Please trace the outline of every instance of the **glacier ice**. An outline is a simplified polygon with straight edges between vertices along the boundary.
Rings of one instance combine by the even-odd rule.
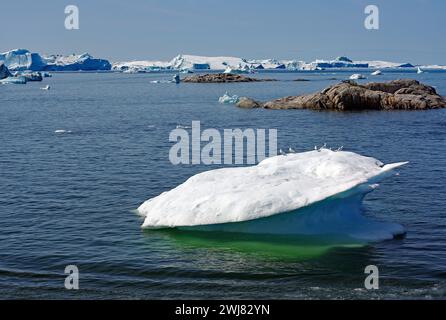
[[[45,61],[40,55],[36,53],[32,53],[25,49],[15,49],[4,53],[0,53],[0,62],[3,62],[9,69],[14,71],[31,70],[39,71],[44,69],[46,65]]]
[[[182,229],[193,230],[280,234],[311,234],[346,233],[350,236],[369,240],[386,239],[405,231],[400,225],[373,221],[367,219],[361,215],[361,205],[363,196],[377,187],[377,183],[406,162],[384,165],[376,159],[344,151],[332,151],[327,148],[313,151],[275,156],[264,160],[256,166],[218,169],[197,174],[175,188],[145,202],[138,208],[138,212],[145,217],[142,227],[154,229],[176,227]]]
[[[0,53],[0,62],[3,62],[10,70],[17,71],[31,70],[32,71],[72,71],[105,70],[111,70],[111,64],[106,59],[96,59],[86,53],[79,55],[71,55],[67,56],[59,55],[42,56],[37,53],[32,53],[28,50],[24,49],[15,49],[4,53]]]

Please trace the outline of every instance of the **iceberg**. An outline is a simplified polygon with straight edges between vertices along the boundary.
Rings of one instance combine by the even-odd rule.
[[[374,76],[380,75],[383,73],[379,70],[377,70],[373,72],[370,74]]]
[[[239,97],[236,95],[229,96],[227,92],[223,95],[224,96],[219,97],[219,103],[224,104],[235,104],[239,101]]]
[[[238,66],[242,67],[249,64],[246,60],[241,58],[235,57],[227,57],[223,56],[217,57],[197,56],[191,55],[186,55],[180,54],[174,58],[170,61],[170,65],[172,68],[177,70],[186,68],[187,69],[202,69],[221,70],[225,70],[229,66]]]
[[[52,55],[44,57],[44,59],[47,65],[45,66],[44,70],[49,71],[88,71],[111,70],[111,65],[109,61],[104,59],[97,59],[87,53],[83,53],[85,54],[77,55],[73,54],[68,56],[58,55]]]
[[[352,80],[366,79],[366,77],[364,75],[360,74],[354,74],[350,76],[349,79]]]
[[[185,182],[173,189],[146,201],[137,210],[145,218],[142,228],[154,229],[175,228],[187,230],[235,232],[257,234],[315,235],[326,234],[341,234],[360,239],[371,240],[389,239],[404,232],[404,228],[398,224],[370,220],[361,215],[362,200],[366,194],[376,189],[380,181],[391,174],[393,170],[407,163],[403,162],[384,165],[376,159],[359,155],[351,152],[321,149],[313,151],[280,155],[266,159],[255,166],[217,169],[194,175]]]
[[[27,79],[25,80],[27,81],[42,81],[43,79],[43,77],[41,73],[39,72],[25,72],[20,74]]]
[[[72,54],[68,56],[58,55],[42,56],[37,53],[32,53],[28,50],[24,49],[15,49],[4,53],[0,53],[0,62],[3,62],[10,70],[17,71],[22,71],[26,70],[35,71],[84,71],[109,70],[111,69],[111,65],[108,60],[102,59],[96,59],[86,53],[79,55]]]
[[[0,62],[2,62],[7,66],[9,70],[17,71],[30,70],[37,71],[44,70],[46,63],[42,57],[37,53],[32,53],[25,49],[15,49],[4,53],[0,53]]]
[[[321,70],[333,68],[342,69],[350,68],[351,69],[374,69],[397,68],[415,68],[411,63],[391,62],[378,60],[364,61],[356,61],[344,56],[339,57],[334,60],[329,60],[319,59],[309,62],[294,59],[290,60],[266,59],[246,59],[238,57],[228,56],[215,56],[217,57],[180,54],[169,61],[136,61],[120,62],[114,63],[112,69],[116,71],[126,72],[127,69],[130,73],[172,70],[178,71],[189,70],[224,70],[229,69],[249,72],[253,70],[277,70],[284,69],[292,71],[301,70],[309,71],[314,70]],[[429,68],[436,69],[444,69],[446,67],[433,65]]]
[[[127,73],[139,73],[159,71],[168,70],[170,69],[170,63],[162,61],[146,61],[135,61],[115,62],[112,66],[112,70],[117,71],[121,71]]]

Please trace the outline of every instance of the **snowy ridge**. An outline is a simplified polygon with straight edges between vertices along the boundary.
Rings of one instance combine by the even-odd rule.
[[[145,202],[137,210],[145,219],[142,228],[190,227],[235,224],[246,221],[254,222],[262,218],[269,218],[301,209],[364,185],[366,189],[365,193],[369,192],[370,188],[394,169],[406,162],[384,165],[376,159],[349,152],[322,149],[303,153],[282,155],[269,158],[255,166],[212,170],[195,175],[177,187]],[[275,233],[269,228],[269,233]]]

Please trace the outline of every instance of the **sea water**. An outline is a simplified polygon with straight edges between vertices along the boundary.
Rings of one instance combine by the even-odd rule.
[[[56,73],[42,83],[29,83],[24,86],[2,85],[0,90],[0,298],[8,298],[325,298],[438,298],[446,296],[446,217],[444,213],[446,202],[446,110],[414,111],[318,112],[307,110],[247,110],[217,103],[224,92],[264,100],[316,91],[349,77],[353,72],[323,72],[263,73],[253,76],[276,78],[284,81],[229,84],[190,84],[150,83],[157,80],[169,80],[172,74]],[[236,233],[141,229],[142,219],[134,211],[142,202],[178,185],[194,174],[224,166],[172,165],[169,160],[169,132],[177,127],[190,127],[193,120],[200,120],[203,128],[277,128],[279,148],[306,151],[323,144],[377,158],[385,163],[411,161],[399,170],[400,175],[384,180],[379,188],[366,196],[362,214],[375,220],[402,224],[407,232],[405,237],[388,241],[367,243],[333,237],[302,237],[242,235]],[[359,82],[414,78],[436,87],[441,94],[446,95],[446,72],[409,73],[386,72]],[[380,272],[380,289],[369,291],[364,288],[364,270],[367,265],[377,265]],[[80,273],[80,290],[66,290],[64,269],[68,265],[77,265]],[[48,92],[38,89],[47,83],[52,87]],[[309,82],[291,81],[298,78],[307,78]]]

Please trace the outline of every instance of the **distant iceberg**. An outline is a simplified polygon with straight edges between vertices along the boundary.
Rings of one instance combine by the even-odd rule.
[[[242,72],[242,73],[251,72],[255,70],[271,70],[308,71],[330,69],[385,69],[414,68],[414,65],[408,63],[381,61],[382,60],[360,61],[356,61],[344,55],[333,60],[318,59],[310,62],[295,59],[285,60],[281,60],[272,58],[266,59],[248,59],[230,56],[202,56],[194,55],[180,54],[169,61],[154,61],[150,60],[144,61],[136,61],[120,62],[114,63],[112,69],[116,71],[135,73],[143,72],[162,71],[174,70],[179,72],[185,70],[196,70],[200,71],[209,70],[216,70],[221,71],[231,69],[233,73]],[[442,66],[430,66],[434,69],[442,69],[446,67]]]
[[[314,151],[281,155],[269,158],[252,167],[226,168],[208,171],[193,176],[177,187],[145,202],[138,208],[138,212],[146,218],[142,227],[151,229],[170,228],[205,231],[221,231],[266,234],[343,234],[355,238],[369,240],[389,239],[398,234],[404,233],[404,228],[397,224],[373,221],[361,215],[361,206],[363,197],[376,188],[378,182],[390,175],[395,168],[403,166],[406,162],[384,165],[374,158],[366,157],[350,152],[322,149]]]
[[[354,74],[350,76],[349,79],[352,80],[366,79],[366,77],[364,75],[360,74]]]
[[[79,55],[71,55],[67,56],[59,55],[42,56],[37,53],[32,53],[28,50],[24,49],[15,49],[4,53],[0,53],[0,62],[3,62],[10,70],[17,71],[22,71],[26,70],[35,71],[86,71],[107,70],[111,70],[111,65],[108,60],[102,59],[96,59],[86,53]]]
[[[379,70],[377,70],[373,72],[370,74],[374,76],[380,75],[383,73]]]

